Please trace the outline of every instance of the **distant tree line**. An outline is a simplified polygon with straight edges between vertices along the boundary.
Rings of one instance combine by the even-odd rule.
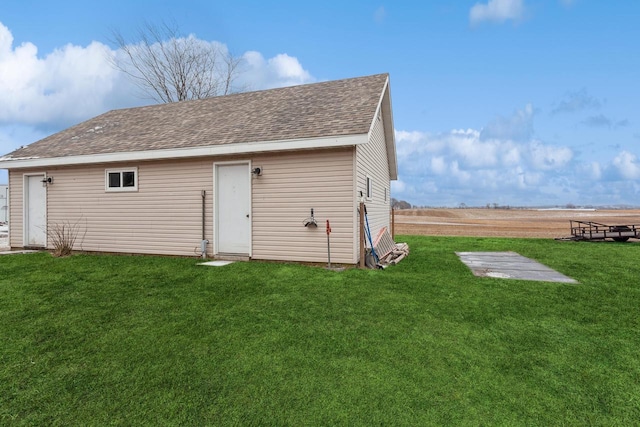
[[[411,205],[411,204],[403,200],[399,200],[394,198],[391,198],[391,207],[394,209],[411,209],[415,207]]]

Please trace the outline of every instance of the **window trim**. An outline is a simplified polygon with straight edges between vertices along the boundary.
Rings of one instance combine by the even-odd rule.
[[[138,192],[138,167],[127,167],[123,168],[105,169],[105,192]],[[134,172],[134,186],[130,187],[122,187],[123,179],[122,174],[126,172]],[[109,186],[109,175],[113,173],[120,173],[120,187],[113,187]]]

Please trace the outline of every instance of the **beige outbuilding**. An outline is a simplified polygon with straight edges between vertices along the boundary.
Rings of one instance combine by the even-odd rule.
[[[64,224],[77,224],[79,232],[74,249],[87,251],[192,256],[201,254],[204,240],[208,257],[240,256],[253,259],[316,262],[327,261],[326,220],[331,222],[331,261],[355,265],[359,259],[359,202],[365,201],[372,236],[390,223],[390,182],[398,177],[388,74],[370,76],[222,96],[205,99],[110,111],[0,157],[0,168],[9,169],[9,241],[12,248],[51,247],[50,231]]]

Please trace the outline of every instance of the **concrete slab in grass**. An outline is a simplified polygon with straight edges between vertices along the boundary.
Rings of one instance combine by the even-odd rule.
[[[199,265],[212,266],[218,267],[227,265],[232,263],[235,261],[219,260],[215,260],[213,261],[203,262],[198,264]]]
[[[12,250],[9,248],[0,248],[0,255],[24,254],[35,253],[39,252],[40,251],[34,250]]]
[[[466,264],[475,276],[514,279],[569,283],[578,283],[577,281],[533,260],[510,251],[511,252],[456,252],[462,262]]]

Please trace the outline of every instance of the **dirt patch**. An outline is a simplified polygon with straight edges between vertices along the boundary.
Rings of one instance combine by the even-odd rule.
[[[422,209],[418,210],[399,210],[395,212],[395,234],[446,236],[510,237],[554,238],[570,236],[570,220],[593,221],[609,225],[621,225],[640,224],[640,210],[545,210],[523,209]]]

